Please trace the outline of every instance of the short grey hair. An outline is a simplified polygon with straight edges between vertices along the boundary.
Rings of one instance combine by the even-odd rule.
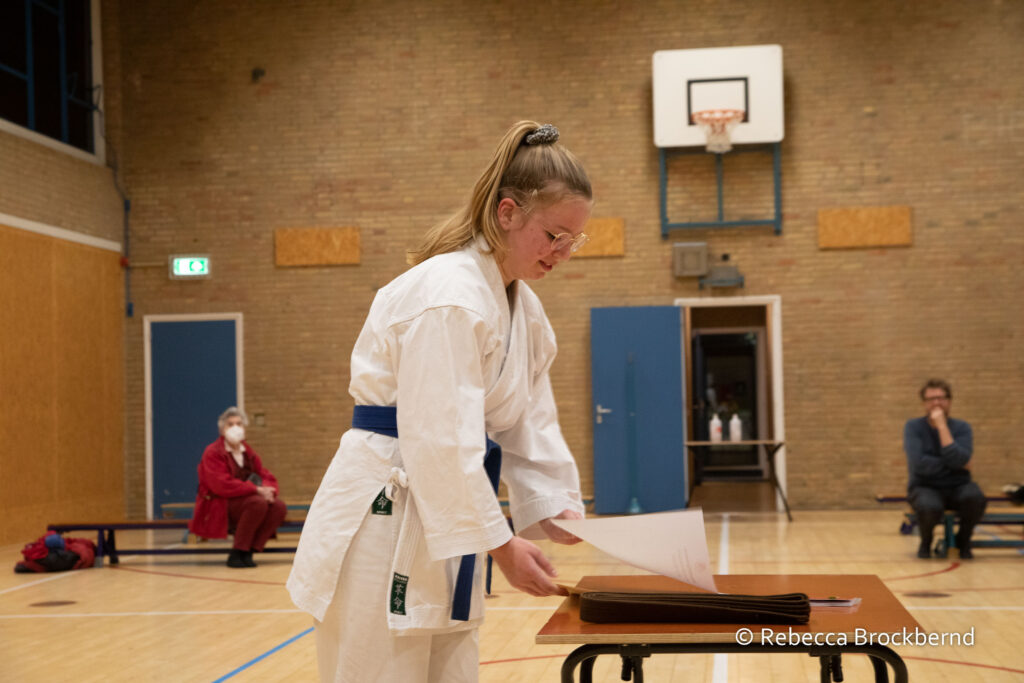
[[[225,410],[218,418],[218,429],[223,432],[228,419],[232,417],[241,417],[243,426],[248,426],[249,422],[248,418],[245,412],[236,406],[232,406]]]

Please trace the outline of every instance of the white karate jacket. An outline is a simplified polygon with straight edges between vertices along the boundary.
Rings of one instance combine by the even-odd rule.
[[[537,537],[535,523],[568,509],[583,513],[577,468],[559,427],[548,371],[557,351],[554,334],[539,299],[525,283],[518,281],[512,315],[498,265],[481,237],[463,250],[433,257],[404,273],[378,292],[352,354],[350,393],[359,405],[397,406],[398,439],[356,429],[347,430],[311,504],[287,586],[294,603],[320,621],[330,605],[347,548],[395,467],[407,474],[407,491],[396,486],[394,495],[408,495],[401,524],[403,548],[388,571],[410,572],[405,615],[388,614],[392,634],[454,631],[477,626],[483,614],[481,571],[486,556],[479,555],[469,623],[450,620],[451,594],[461,555],[488,551],[507,542],[512,536],[483,468],[485,432],[503,447],[501,476],[508,488],[512,521],[522,535]]]

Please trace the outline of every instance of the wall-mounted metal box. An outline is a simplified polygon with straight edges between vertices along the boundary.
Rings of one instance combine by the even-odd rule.
[[[708,271],[708,251],[706,242],[675,242],[673,246],[673,274],[677,277],[697,277],[706,275]]]

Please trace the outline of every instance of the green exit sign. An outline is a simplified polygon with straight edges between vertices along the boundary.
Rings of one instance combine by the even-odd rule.
[[[170,277],[173,279],[196,279],[209,277],[210,273],[210,259],[208,255],[172,255],[170,258]]]

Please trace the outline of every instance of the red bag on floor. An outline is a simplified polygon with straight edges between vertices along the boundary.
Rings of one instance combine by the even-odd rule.
[[[95,559],[95,545],[90,539],[70,538],[64,539],[54,532],[50,532],[35,541],[25,545],[21,552],[26,560],[15,565],[15,573],[44,572],[51,572],[93,567]]]
[[[96,548],[95,543],[90,540],[81,538],[66,538],[65,542],[67,549],[79,556],[79,559],[71,569],[91,568],[94,564]]]

